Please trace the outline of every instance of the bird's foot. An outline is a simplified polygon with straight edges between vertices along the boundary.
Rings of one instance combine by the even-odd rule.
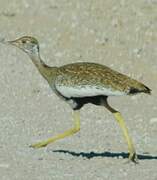
[[[138,158],[136,152],[133,152],[129,154],[129,157],[127,163],[134,162],[132,163],[138,164],[139,162],[138,163]]]
[[[40,143],[33,144],[28,147],[35,148],[39,148],[46,147],[47,146],[47,142],[38,142]]]

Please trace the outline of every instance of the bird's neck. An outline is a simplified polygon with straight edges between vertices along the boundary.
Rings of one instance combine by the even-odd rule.
[[[49,83],[53,83],[53,80],[56,74],[56,69],[58,68],[54,67],[50,67],[44,63],[44,61],[40,58],[40,54],[39,53],[37,54],[29,54],[29,56],[36,67],[40,73]]]

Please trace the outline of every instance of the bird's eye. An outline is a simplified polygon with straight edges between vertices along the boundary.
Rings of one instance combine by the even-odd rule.
[[[22,40],[22,43],[25,44],[26,42],[26,40]]]

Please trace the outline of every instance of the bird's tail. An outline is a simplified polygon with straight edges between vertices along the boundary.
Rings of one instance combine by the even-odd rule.
[[[138,87],[131,87],[129,91],[129,93],[130,95],[140,93],[145,93],[150,95],[152,90],[143,84],[141,82],[139,86],[138,84]]]
[[[147,94],[150,94],[151,96],[151,92],[152,90],[151,89],[144,85],[144,89],[143,92]]]

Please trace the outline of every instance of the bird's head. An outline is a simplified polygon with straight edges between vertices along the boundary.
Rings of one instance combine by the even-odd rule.
[[[28,36],[24,36],[20,38],[12,41],[8,41],[5,43],[8,43],[19,48],[25,52],[30,55],[34,55],[35,53],[35,55],[39,53],[39,44],[36,38]]]

